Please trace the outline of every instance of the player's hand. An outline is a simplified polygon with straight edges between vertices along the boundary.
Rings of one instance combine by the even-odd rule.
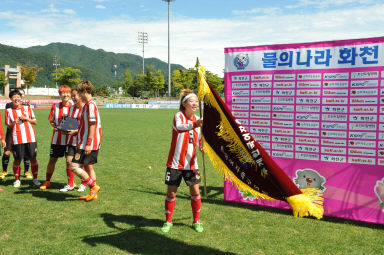
[[[92,150],[91,149],[91,145],[86,145],[85,150],[85,155],[89,155],[90,154]]]
[[[203,123],[203,118],[198,119],[195,123],[197,125],[195,126],[202,127]]]
[[[6,146],[6,144],[5,140],[1,140],[2,144],[2,148],[3,150]]]
[[[205,153],[205,151],[203,146],[199,146],[199,148],[200,152]]]
[[[73,135],[77,133],[78,132],[77,128],[76,130],[68,130],[67,134],[69,135]]]

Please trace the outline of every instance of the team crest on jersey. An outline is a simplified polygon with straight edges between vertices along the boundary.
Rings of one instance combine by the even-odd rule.
[[[248,67],[249,61],[249,59],[248,54],[240,53],[236,55],[234,59],[234,64],[238,70],[244,70],[247,65]]]
[[[199,171],[196,171],[195,175],[196,179],[200,179],[201,177]]]
[[[77,160],[81,159],[80,158],[80,154],[78,153],[76,153],[75,158]]]

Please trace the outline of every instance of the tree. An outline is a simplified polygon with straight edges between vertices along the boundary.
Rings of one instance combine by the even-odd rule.
[[[133,85],[133,81],[130,69],[126,69],[125,73],[123,75],[124,80],[121,84],[123,88],[124,93],[126,94],[130,94],[129,89],[130,91],[130,89]]]
[[[71,87],[73,87],[78,84],[81,80],[80,77],[81,71],[82,70],[69,67],[64,67],[66,68],[59,68],[54,71],[51,75],[53,77],[53,81],[60,83],[58,84],[61,85],[67,85]]]
[[[155,96],[159,98],[160,90],[164,89],[165,85],[164,87],[165,80],[161,70],[159,68],[155,74],[153,78],[153,88],[155,91]]]
[[[110,93],[108,88],[105,84],[104,86],[97,88],[96,89],[96,94],[99,96],[110,96]]]
[[[37,75],[39,71],[43,70],[43,68],[39,67],[36,65],[32,66],[28,66],[28,65],[23,66],[18,63],[18,65],[20,65],[21,74],[21,78],[24,80],[24,84],[27,89],[35,82]]]
[[[137,97],[142,96],[146,81],[145,77],[146,76],[141,73],[140,73],[136,75],[133,82],[133,86],[128,89],[129,93],[130,94],[135,97]]]
[[[219,76],[208,71],[206,71],[206,78],[209,84],[211,84],[214,89],[220,94],[223,92],[224,88],[224,79],[219,77]]]
[[[2,71],[0,71],[0,89],[3,89],[7,84],[7,80],[4,72]]]

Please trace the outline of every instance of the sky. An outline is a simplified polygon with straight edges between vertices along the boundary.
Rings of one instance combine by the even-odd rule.
[[[365,38],[384,36],[384,0],[237,0],[177,0],[170,3],[170,55],[171,63],[181,64],[186,68],[194,68],[197,56],[201,63],[208,70],[223,77],[224,61],[224,48],[229,47],[252,46],[276,44],[324,41],[332,40]],[[138,32],[147,32],[149,41],[145,46],[145,58],[152,57],[168,62],[168,3],[161,0],[0,0],[0,43],[23,48],[38,45],[46,45],[53,42],[60,42],[86,46],[93,49],[101,49],[111,52],[136,54],[142,56],[142,46],[138,41]]]

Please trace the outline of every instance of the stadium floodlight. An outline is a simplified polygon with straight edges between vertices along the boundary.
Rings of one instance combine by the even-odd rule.
[[[168,2],[168,96],[171,97],[171,75],[170,58],[170,2],[174,2],[176,0],[163,0],[161,1]]]
[[[148,43],[148,36],[147,32],[138,32],[138,42],[142,44],[142,50],[143,54],[142,58],[143,62],[143,76],[144,74],[144,67],[145,69],[144,60],[144,44]]]
[[[53,59],[53,65],[55,68],[56,71],[59,65],[60,66],[59,60],[58,60],[57,56],[54,56]],[[56,88],[58,88],[58,83],[56,80]],[[55,72],[55,76],[57,80],[57,72]]]

